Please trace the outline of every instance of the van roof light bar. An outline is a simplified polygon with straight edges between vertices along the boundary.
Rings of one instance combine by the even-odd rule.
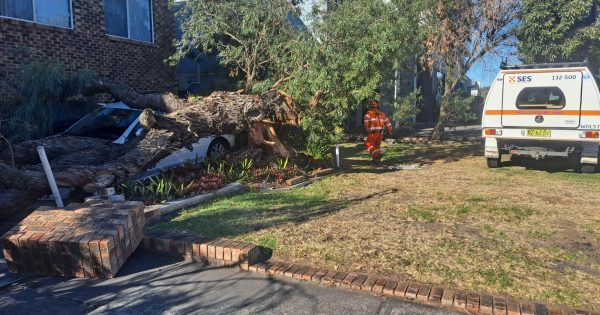
[[[588,61],[586,60],[582,62],[557,63],[546,63],[534,64],[512,65],[503,64],[499,67],[503,70],[507,70],[530,69],[536,69],[559,68],[563,68],[584,67],[588,67]]]

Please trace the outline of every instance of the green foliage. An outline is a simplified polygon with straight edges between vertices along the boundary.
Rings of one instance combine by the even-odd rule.
[[[252,179],[251,171],[254,165],[253,160],[248,158],[246,158],[237,164],[234,162],[230,162],[223,160],[217,162],[215,161],[207,161],[207,172],[210,174],[224,174],[226,178],[229,182],[248,181]]]
[[[255,91],[254,85],[260,83],[259,91],[269,85],[264,81],[277,81],[281,75],[276,64],[284,62],[285,57],[291,49],[290,47],[298,33],[294,29],[289,17],[294,15],[294,7],[285,0],[223,0],[221,1],[186,1],[184,8],[177,12],[181,21],[182,38],[176,42],[177,53],[169,59],[174,63],[185,57],[198,51],[219,54],[221,64],[231,68],[233,77],[244,77],[245,81],[243,84],[246,91]]]
[[[329,145],[327,145],[316,143],[309,143],[304,153],[309,156],[318,161],[325,161],[329,160],[333,158]]]
[[[289,157],[285,159],[278,159],[275,163],[275,165],[276,169],[280,170],[284,170],[288,168]]]
[[[225,0],[221,1],[188,1],[179,14],[182,19],[182,39],[177,42],[178,51],[170,60],[174,62],[198,51],[218,53],[222,64],[233,68],[232,77],[246,79],[241,83],[247,92],[263,92],[275,85],[289,93],[301,107],[303,129],[307,132],[307,143],[314,148],[337,142],[343,134],[343,124],[349,112],[359,106],[364,100],[376,97],[376,92],[383,81],[397,69],[404,67],[417,51],[421,40],[418,24],[422,1],[400,0],[346,0],[328,12],[313,10],[312,23],[308,28],[292,25],[298,10],[287,0]]]
[[[476,1],[468,0],[427,0],[427,8],[422,13],[422,24],[427,34],[423,51],[420,58],[423,65],[433,73],[440,71],[444,72],[444,97],[450,96],[472,67],[478,62],[487,56],[492,54],[505,55],[511,52],[511,48],[514,44],[514,29],[518,24],[517,18],[522,0],[480,0]],[[443,101],[440,107],[438,121],[430,136],[430,140],[439,140],[443,138],[448,118],[455,109],[445,107],[447,102]]]
[[[155,202],[160,202],[170,200],[172,197],[174,192],[178,192],[185,191],[186,187],[184,186],[178,187],[174,182],[172,177],[156,176],[153,176],[144,181],[135,181],[122,184],[122,189],[124,194],[128,199],[135,200],[140,200],[144,201],[151,200]]]
[[[440,120],[442,120],[447,124],[453,124],[466,123],[474,120],[476,117],[472,110],[473,103],[475,102],[475,98],[471,96],[466,97],[463,93],[455,92],[442,98],[443,107],[443,111],[440,116]]]
[[[351,110],[359,107],[365,100],[377,97],[377,91],[385,78],[391,77],[396,69],[403,69],[416,52],[421,39],[418,18],[421,7],[421,1],[398,0],[389,1],[377,0],[349,0],[341,2],[333,11],[327,12],[314,11],[313,23],[310,27],[314,37],[302,40],[292,52],[290,80],[283,84],[283,89],[290,93],[298,103],[303,105],[303,127],[309,133],[308,140],[309,145],[321,146],[333,143],[339,140],[343,132],[342,126],[348,114]],[[314,106],[308,106],[311,100]]]
[[[74,73],[67,72],[63,64],[47,60],[45,61],[35,61],[21,67],[15,80],[16,96],[16,104],[5,103],[0,110],[0,117],[6,117],[5,124],[1,124],[1,133],[12,139],[21,140],[37,139],[52,134],[52,129],[57,112],[65,110],[66,98],[79,94],[85,81],[92,75],[88,70]]]
[[[399,122],[403,126],[412,126],[414,120],[420,111],[416,105],[421,99],[421,92],[419,88],[406,96],[390,104],[394,111],[392,118],[395,121]]]
[[[517,30],[517,35],[519,39],[519,52],[526,61],[533,62],[580,61],[588,57],[596,62],[596,66],[600,66],[600,24],[600,3],[595,0],[550,0],[546,1],[530,0],[524,0],[520,16],[521,21]]]

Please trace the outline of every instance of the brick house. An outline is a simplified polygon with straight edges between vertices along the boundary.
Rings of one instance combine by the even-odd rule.
[[[17,71],[20,65],[27,63],[40,56],[45,56],[64,63],[68,71],[90,69],[101,75],[117,79],[141,92],[177,90],[177,83],[175,69],[165,64],[164,60],[175,52],[172,44],[175,37],[175,17],[166,0],[0,0],[0,72],[9,78]]]

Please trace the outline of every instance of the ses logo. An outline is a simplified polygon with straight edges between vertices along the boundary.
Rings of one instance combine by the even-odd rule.
[[[527,83],[532,82],[532,76],[509,76],[508,79],[509,83]]]

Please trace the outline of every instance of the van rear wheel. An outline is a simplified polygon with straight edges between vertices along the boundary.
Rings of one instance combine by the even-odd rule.
[[[591,174],[596,173],[597,169],[597,165],[583,164],[581,166],[581,171],[582,173]]]
[[[500,167],[500,159],[498,158],[487,158],[487,164],[489,168],[496,168]]]

